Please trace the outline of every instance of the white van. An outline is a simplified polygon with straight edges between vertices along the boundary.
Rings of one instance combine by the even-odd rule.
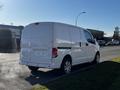
[[[53,22],[40,22],[38,23],[33,23],[25,27],[23,31],[22,30],[21,45],[21,58],[20,63],[28,66],[30,70],[34,70],[35,72],[38,68],[42,67],[43,68],[57,69],[61,68],[64,72],[65,73],[70,73],[71,69],[72,66],[83,63],[90,62],[94,62],[98,63],[100,59],[99,45],[98,44],[94,39],[91,33],[85,29],[78,27],[66,24]]]

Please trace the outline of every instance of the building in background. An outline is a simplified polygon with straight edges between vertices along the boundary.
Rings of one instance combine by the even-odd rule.
[[[13,32],[8,29],[1,29],[0,32],[0,53],[10,53],[18,51],[17,47],[16,40],[14,33],[11,33]]]
[[[21,38],[21,34],[22,30],[24,27],[22,26],[18,26],[8,25],[4,25],[0,24],[0,30],[4,29],[8,29],[14,33],[16,38],[16,39],[20,39]]]
[[[86,29],[91,32],[95,39],[96,38],[98,40],[103,40],[104,38],[104,31],[97,30],[91,29]]]
[[[15,36],[15,37],[17,44],[17,48],[20,49],[20,46],[21,34],[24,27],[22,26],[18,26],[8,25],[4,25],[0,24],[0,30],[10,30]]]

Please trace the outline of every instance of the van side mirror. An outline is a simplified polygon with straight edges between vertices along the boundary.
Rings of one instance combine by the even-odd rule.
[[[94,39],[89,39],[87,40],[89,43],[96,44],[96,40]]]

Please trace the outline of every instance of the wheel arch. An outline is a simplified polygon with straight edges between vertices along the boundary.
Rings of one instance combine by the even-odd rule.
[[[96,54],[97,56],[97,54],[100,55],[100,51],[97,51]]]
[[[100,58],[100,52],[98,50],[95,55],[93,62],[92,60],[93,65],[95,63],[99,63],[96,61],[96,57],[98,54]]]
[[[63,57],[61,65],[62,65],[63,62],[68,59],[68,61],[69,59],[72,65],[72,59],[71,55],[68,54]]]

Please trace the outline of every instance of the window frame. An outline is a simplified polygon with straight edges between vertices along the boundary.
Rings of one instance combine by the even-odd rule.
[[[94,39],[93,36],[89,31],[85,30],[84,29],[84,34],[87,41],[88,42],[94,44],[92,41],[96,40]],[[91,38],[88,38],[88,34],[89,36]]]

